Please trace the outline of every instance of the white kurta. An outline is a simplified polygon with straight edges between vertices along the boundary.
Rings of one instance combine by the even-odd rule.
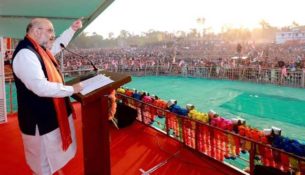
[[[27,163],[35,174],[44,175],[50,175],[63,167],[69,160],[75,156],[76,150],[75,130],[72,116],[69,116],[69,121],[72,139],[72,143],[66,152],[62,151],[62,143],[59,128],[49,133],[39,136],[38,126],[36,126],[36,136],[27,135],[22,133],[22,137],[25,151],[25,155]],[[50,82],[48,81],[43,72],[40,62],[35,53],[34,53],[28,49],[21,49],[16,55],[13,62],[13,70],[17,77],[24,83],[26,87],[37,95],[43,97],[66,97],[72,95],[74,90],[72,86],[66,86],[60,83]],[[59,38],[57,38],[51,51],[54,55],[60,51],[60,43],[67,45],[74,35],[74,31],[69,27]]]
[[[39,136],[38,126],[36,129],[36,134],[35,136],[23,134],[22,135],[23,142],[24,146],[26,161],[35,175],[50,175],[54,173],[60,169],[66,164],[75,156],[76,152],[76,141],[75,130],[72,116],[69,116],[69,121],[72,140],[72,143],[66,151],[63,151],[62,146],[62,142],[59,128],[56,129],[49,133]]]

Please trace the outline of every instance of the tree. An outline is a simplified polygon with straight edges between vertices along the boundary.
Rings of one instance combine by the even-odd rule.
[[[192,28],[190,33],[188,35],[189,37],[194,38],[198,37],[198,34],[197,29],[193,28]]]
[[[176,36],[183,38],[186,37],[186,33],[183,31],[177,31],[176,34]]]
[[[119,38],[123,38],[126,39],[132,35],[127,31],[125,30],[121,30],[119,36]]]
[[[111,32],[109,34],[108,32],[108,37],[110,40],[113,39],[114,34],[115,33]]]
[[[291,25],[291,28],[299,27],[301,25],[295,21],[293,21]]]
[[[273,27],[267,22],[265,20],[261,20],[260,22],[261,28],[262,26],[261,37],[264,42],[270,42],[274,41],[275,37],[275,33],[277,32],[277,28]]]
[[[204,24],[206,19],[203,17],[199,18],[197,18],[196,21],[199,25],[203,25]]]
[[[264,30],[272,28],[270,24],[266,21],[263,19],[258,23],[261,25],[261,26],[263,30]]]
[[[199,18],[197,18],[196,21],[199,27],[199,31],[203,32],[202,33],[201,37],[202,36],[204,36],[206,31],[204,28],[204,26],[206,19],[203,17]],[[198,33],[199,35],[200,37],[200,32]]]

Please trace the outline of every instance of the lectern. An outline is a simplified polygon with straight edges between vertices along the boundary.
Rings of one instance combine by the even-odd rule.
[[[86,95],[78,94],[73,95],[72,97],[81,103],[82,111],[82,129],[83,139],[84,175],[111,175],[110,162],[110,151],[108,119],[108,94],[114,89],[116,89],[126,83],[131,82],[131,76],[117,73],[102,71],[98,73],[100,73],[111,78],[114,82],[111,83],[93,91]],[[67,83],[72,84],[81,81],[82,78],[78,77]]]

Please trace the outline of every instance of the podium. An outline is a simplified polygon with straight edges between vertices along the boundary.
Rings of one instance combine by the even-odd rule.
[[[82,123],[83,145],[84,169],[84,175],[111,175],[110,154],[109,132],[108,111],[108,94],[114,89],[116,89],[126,83],[131,82],[131,76],[118,73],[107,72],[102,70],[100,73],[111,78],[114,82],[111,83],[93,91],[85,95],[79,93],[72,96],[75,100],[81,103],[82,111]],[[82,78],[78,77],[68,82],[67,84],[73,84],[81,81]]]

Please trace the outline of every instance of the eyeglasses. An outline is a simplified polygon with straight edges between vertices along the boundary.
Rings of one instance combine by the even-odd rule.
[[[54,29],[52,28],[46,28],[38,27],[38,29],[47,31],[47,32],[51,33],[55,33]]]
[[[54,36],[50,38],[50,41],[55,41],[55,36]]]

